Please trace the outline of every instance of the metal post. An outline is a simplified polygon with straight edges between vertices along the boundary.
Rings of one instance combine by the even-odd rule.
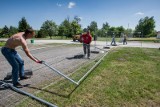
[[[106,46],[108,46],[107,39],[107,32],[105,32],[106,36]]]
[[[2,83],[3,87],[7,87],[12,89],[13,90],[17,92],[28,96],[38,101],[43,103],[44,104],[45,104],[50,107],[57,107],[57,106],[44,100],[37,97],[31,94],[17,88],[12,85],[13,84],[2,82],[4,81],[0,81]]]
[[[102,60],[108,53],[109,52],[105,53],[99,61],[86,73],[77,83],[80,84],[81,81],[87,76],[88,76],[88,75],[95,67],[99,65],[99,64]]]
[[[19,89],[15,87],[10,84],[9,83],[9,87],[13,90],[19,93],[24,94],[34,99],[47,105],[50,107],[57,107],[57,106],[44,100],[37,97],[31,94]]]
[[[50,68],[51,69],[56,72],[60,75],[72,82],[77,85],[79,84],[73,80],[62,73],[56,69],[52,67],[45,62],[43,60],[43,64]]]

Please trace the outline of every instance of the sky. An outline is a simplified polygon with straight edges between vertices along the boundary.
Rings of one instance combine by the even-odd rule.
[[[11,26],[18,27],[18,23],[24,16],[31,27],[36,30],[39,30],[42,25],[46,20],[50,20],[54,21],[57,25],[60,25],[68,16],[70,20],[73,20],[74,16],[79,16],[77,17],[81,18],[80,24],[82,25],[82,28],[89,26],[92,21],[96,21],[98,26],[98,28],[102,28],[103,23],[107,23],[111,26],[117,27],[119,26],[123,26],[126,30],[127,28],[134,29],[140,19],[146,17],[146,16],[150,17],[154,16],[155,24],[156,25],[155,30],[160,31],[160,0],[0,0],[0,28],[3,28],[6,24],[8,27]]]

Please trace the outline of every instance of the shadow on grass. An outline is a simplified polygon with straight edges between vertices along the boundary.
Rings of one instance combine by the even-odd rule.
[[[62,91],[61,90],[57,88],[57,92],[58,91],[57,93],[55,89],[55,91],[51,91],[47,89],[44,89],[36,87],[29,86],[29,85],[25,87],[35,89],[40,91],[45,92],[56,95],[57,96],[65,98],[70,98],[71,95],[76,91],[79,86],[80,88],[80,86],[90,74],[80,82],[78,86],[77,84],[76,87],[75,84],[66,85],[68,86],[66,88],[70,90],[68,91],[67,92],[62,90]],[[65,85],[68,83],[63,83],[61,84]],[[64,93],[59,93],[62,92]],[[66,94],[65,95],[65,93],[66,93]],[[74,86],[73,86],[73,85],[74,85]]]

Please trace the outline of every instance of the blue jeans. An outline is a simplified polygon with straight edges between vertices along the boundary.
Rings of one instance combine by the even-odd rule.
[[[21,57],[18,53],[16,53],[18,52],[13,49],[8,48],[4,47],[1,49],[2,54],[5,56],[5,57],[9,63],[12,67],[12,80],[13,84],[16,84],[18,81],[18,74],[20,77],[24,76],[24,61]]]
[[[115,39],[116,38],[112,38],[111,46],[114,42],[114,46],[116,44]]]
[[[85,54],[87,53],[87,57],[90,57],[90,44],[83,44],[84,55]]]
[[[125,38],[123,41],[123,45],[127,44],[127,40]]]

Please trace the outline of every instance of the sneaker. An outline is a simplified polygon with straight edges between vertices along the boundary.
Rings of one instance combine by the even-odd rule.
[[[27,75],[20,77],[20,80],[22,80],[30,78],[30,76],[25,76]]]
[[[18,82],[15,84],[13,84],[14,87],[21,88],[24,86],[22,85]]]

